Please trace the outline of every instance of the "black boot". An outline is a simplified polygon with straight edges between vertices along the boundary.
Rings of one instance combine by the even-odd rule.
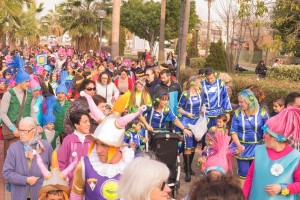
[[[195,153],[196,152],[191,152],[191,156],[190,165],[191,173],[190,171],[191,175],[195,175],[195,173],[192,169],[192,164]]]
[[[184,156],[185,172],[186,173],[185,180],[186,182],[190,182],[191,180],[191,172],[190,168],[191,170],[190,162],[191,158],[191,154],[184,154],[186,155],[182,155]]]

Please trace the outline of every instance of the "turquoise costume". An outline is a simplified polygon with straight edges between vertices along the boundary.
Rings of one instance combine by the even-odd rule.
[[[42,126],[44,125],[43,122],[42,118],[43,116],[42,106],[43,100],[43,96],[39,95],[38,95],[35,100],[34,105],[34,112],[35,112],[38,124]]]
[[[293,183],[294,181],[293,173],[297,168],[299,163],[300,157],[300,153],[295,148],[285,156],[280,159],[276,160],[270,160],[268,155],[267,150],[265,145],[261,145],[255,148],[255,156],[254,171],[251,192],[250,190],[249,200],[263,200],[267,199],[272,200],[298,200],[298,194],[292,194],[284,196],[280,194],[273,196],[269,196],[265,189],[266,186],[272,184],[278,184],[282,183],[284,184]],[[271,173],[264,173],[269,172]]]
[[[230,135],[237,134],[238,138],[240,142],[245,148],[244,152],[237,156],[239,168],[238,173],[240,177],[246,177],[249,168],[254,158],[254,149],[259,145],[263,143],[263,131],[261,127],[265,124],[269,117],[265,109],[260,108],[255,115],[251,115],[247,117],[244,112],[239,109],[236,110],[232,120]],[[242,162],[247,162],[251,162],[245,166],[245,163]],[[233,148],[237,145],[234,143]]]
[[[152,106],[148,106],[146,111],[142,114],[145,116],[146,115],[147,122],[154,128],[166,128],[166,119],[167,117],[173,122],[178,119],[170,108],[171,107],[167,106],[160,112],[155,111],[153,107]]]
[[[197,95],[195,96],[190,96],[189,91],[184,91],[181,96],[179,100],[178,107],[176,108],[180,109],[180,108],[187,112],[194,114],[195,116],[191,118],[185,115],[178,114],[178,118],[179,118],[181,123],[186,127],[188,127],[188,124],[195,125],[198,119],[199,119],[200,113],[203,103],[203,95],[200,94],[200,91],[197,91]],[[185,143],[184,148],[187,149],[193,149],[197,146],[197,142],[194,137],[186,137],[183,133]],[[182,133],[182,131],[177,127],[175,128],[176,132],[183,134]]]

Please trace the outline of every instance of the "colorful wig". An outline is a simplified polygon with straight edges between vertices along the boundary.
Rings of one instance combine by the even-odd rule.
[[[248,104],[249,108],[248,108],[250,112],[251,115],[253,115],[257,113],[259,109],[259,104],[257,99],[252,91],[248,89],[246,89],[242,91],[238,94],[238,96],[242,97],[246,104]]]

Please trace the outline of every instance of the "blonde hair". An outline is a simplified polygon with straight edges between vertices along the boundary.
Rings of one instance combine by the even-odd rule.
[[[145,105],[147,104],[147,100],[149,97],[149,93],[147,89],[141,82],[137,81],[136,81],[130,95],[129,106],[132,107],[136,107],[136,94],[137,90],[136,88],[137,84],[139,84],[143,86],[143,88],[141,98],[141,105]]]

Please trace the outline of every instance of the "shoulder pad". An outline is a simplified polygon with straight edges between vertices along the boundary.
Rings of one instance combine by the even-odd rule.
[[[188,93],[187,91],[183,91],[182,93],[185,97],[186,95],[187,97]]]
[[[170,109],[169,105],[168,107],[167,105],[164,110],[165,113],[168,113]]]
[[[235,115],[237,118],[240,112],[240,109],[239,108],[235,110]]]
[[[225,83],[222,79],[221,81],[221,86],[224,86],[225,84]]]
[[[261,108],[261,116],[264,117],[265,116],[267,112],[265,108]]]

